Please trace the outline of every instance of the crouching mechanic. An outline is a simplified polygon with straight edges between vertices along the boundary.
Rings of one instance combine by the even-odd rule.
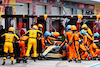
[[[46,31],[44,35],[45,35],[46,38],[45,39],[46,46],[54,45],[53,44],[51,40],[57,40],[54,38],[49,36],[51,36],[51,33],[47,31]]]
[[[95,52],[96,58],[97,56],[99,61],[100,59],[100,50],[97,45],[99,44],[99,41],[98,40],[94,40],[94,42],[92,46],[93,48],[94,54]],[[99,38],[99,33],[94,33],[93,37],[95,38]]]
[[[24,34],[27,35],[29,34],[28,44],[26,53],[26,57],[25,58],[27,64],[27,58],[29,55],[30,51],[33,45],[33,50],[34,54],[33,52],[34,60],[34,62],[37,57],[37,41],[38,33],[42,34],[42,32],[38,30],[38,28],[35,24],[32,28],[34,29],[30,30]]]
[[[80,27],[85,30],[85,32],[89,34],[89,37],[90,35],[93,39],[93,34],[90,28],[85,24],[84,24]]]
[[[4,49],[4,53],[3,62],[2,66],[3,65],[5,64],[6,56],[8,52],[8,50],[9,50],[11,57],[11,64],[13,64],[14,57],[13,56],[13,44],[14,36],[18,41],[19,39],[19,38],[15,33],[14,35],[14,31],[15,31],[13,27],[9,27],[8,32],[9,33],[5,33],[2,35],[0,36],[5,38]]]
[[[81,44],[80,45],[80,49],[81,53],[80,56],[81,54],[81,59],[84,60],[87,58],[88,58],[89,52],[88,48],[85,46],[85,45],[87,41],[84,41],[87,39],[85,39],[88,34],[84,31],[86,30],[82,30],[79,32],[83,35],[83,39]]]

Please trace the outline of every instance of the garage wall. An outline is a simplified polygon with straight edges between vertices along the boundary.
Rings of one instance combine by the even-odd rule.
[[[43,5],[36,5],[36,15],[44,15],[45,13],[45,6]]]
[[[26,3],[20,3],[18,2],[15,4],[19,5],[19,4],[24,6],[16,6],[16,14],[21,15],[22,14],[24,14],[28,15],[28,4]]]
[[[59,9],[59,7],[52,7],[52,14],[55,15],[59,15],[60,14]]]
[[[73,9],[69,8],[64,7],[63,13],[64,15],[66,11],[67,15],[72,15],[72,10]],[[65,11],[64,12],[64,10],[65,10]]]
[[[77,9],[77,14],[81,14],[82,16],[83,12],[82,14],[82,9]]]
[[[30,2],[29,7],[29,15],[32,15],[32,4]]]
[[[30,2],[29,7],[29,15],[32,15],[32,4]],[[31,29],[32,22],[32,18],[29,18],[29,29]]]

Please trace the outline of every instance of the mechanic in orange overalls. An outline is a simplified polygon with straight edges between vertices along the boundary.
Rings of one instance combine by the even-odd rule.
[[[64,46],[65,41],[67,44],[68,44],[70,39],[72,36],[71,25],[67,25],[66,30],[67,28],[67,32],[65,34],[65,40],[62,44],[61,47]],[[73,57],[73,45],[68,45],[66,46],[66,50],[68,47],[69,54],[68,52],[68,57],[69,59],[68,60],[69,62],[72,61]]]
[[[72,33],[73,31],[72,36],[69,41],[69,45],[71,45],[72,45],[73,49],[72,47],[73,51],[73,55],[71,55],[75,58],[76,62],[81,62],[81,60],[79,52],[79,47],[80,49],[79,42],[80,38],[78,37],[82,37],[78,31],[77,33],[77,29],[75,25],[72,25],[71,28]],[[72,43],[73,44],[71,44],[71,43]]]
[[[20,57],[24,57],[26,53],[25,50],[26,52],[25,47],[25,42],[27,41],[28,37],[23,35],[26,33],[26,24],[23,24],[22,28],[20,32],[21,38],[20,36],[19,46],[21,49]]]
[[[93,44],[93,50],[97,58],[98,56],[99,59],[97,60],[100,60],[100,49],[98,47],[94,42]],[[95,38],[99,38],[99,33],[94,33],[93,37]]]
[[[94,38],[92,37],[91,39],[91,36],[87,34],[87,35],[84,36],[85,45],[89,51],[88,53],[90,53],[95,61],[96,58],[96,55],[93,50],[93,45],[96,43],[93,42]]]
[[[89,49],[90,53],[91,53],[94,60],[96,59],[96,56],[92,50],[92,45],[91,44],[92,44],[94,39],[93,36],[91,29],[89,28],[88,27],[86,24],[84,24],[80,27],[85,30],[86,33],[88,33],[87,37],[85,38],[86,42],[85,46],[86,45],[87,45]],[[91,45],[91,47],[89,46]]]
[[[51,33],[47,31],[46,31],[44,35],[45,35],[46,38],[45,39],[46,46],[53,45],[53,43],[49,40],[57,40],[54,38],[49,36],[51,36]]]
[[[19,38],[15,33],[14,35],[14,31],[15,31],[13,27],[9,27],[8,32],[9,33],[5,33],[2,35],[0,36],[5,38],[4,49],[4,53],[3,62],[2,66],[3,65],[5,64],[6,56],[8,52],[8,50],[9,50],[11,57],[11,64],[13,64],[14,57],[13,56],[13,41],[15,37],[18,41],[19,39]]]
[[[85,40],[86,36],[87,35],[89,35],[84,31],[86,30],[82,30],[79,32],[83,35],[83,39],[81,45],[80,46],[81,56],[82,60],[86,60],[84,59],[88,58],[89,53],[88,52],[87,48],[86,48],[85,44],[87,41],[83,41],[84,40]]]
[[[86,34],[87,32],[92,38],[93,36],[93,34],[90,28],[85,24],[84,24],[80,27],[85,30]]]
[[[21,34],[20,41],[19,42],[19,46],[21,49],[20,57],[25,57],[26,52],[24,51],[26,51],[25,48],[25,42],[28,38],[28,36],[24,36],[25,32],[24,32],[22,33]]]

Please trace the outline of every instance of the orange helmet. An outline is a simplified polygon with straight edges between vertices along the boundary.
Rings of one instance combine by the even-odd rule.
[[[58,32],[53,32],[53,36],[59,36],[61,34]]]
[[[71,28],[72,32],[74,30],[77,30],[76,26],[74,25],[72,25]]]

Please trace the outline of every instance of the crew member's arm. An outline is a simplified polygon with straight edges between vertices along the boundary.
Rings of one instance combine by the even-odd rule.
[[[61,47],[63,47],[66,41],[64,41],[61,45]]]
[[[19,39],[19,38],[15,33],[14,36],[18,41]]]
[[[51,46],[52,45],[53,45],[48,38],[47,40]]]
[[[29,32],[30,31],[27,31],[24,36],[28,36]]]
[[[87,30],[89,35],[92,37],[93,37],[93,35],[91,29],[90,28]]]
[[[88,43],[87,42],[87,36],[85,34],[83,38],[84,40],[84,44]]]
[[[92,41],[95,39],[93,38],[89,35],[87,35],[88,39]]]
[[[41,35],[43,34],[42,31],[38,30],[37,29],[37,33]],[[41,36],[40,35],[40,37],[41,37]]]
[[[66,34],[65,35],[65,41],[61,44],[60,48],[64,46],[66,42],[67,44],[68,42],[67,38],[68,40],[68,38]]]
[[[45,41],[43,36],[41,39],[42,45],[42,49],[44,49],[45,43],[44,44]]]
[[[83,39],[83,35],[79,33],[79,38],[82,39]]]
[[[48,39],[53,40],[57,40],[55,38],[51,37],[48,36]]]
[[[68,45],[72,45],[71,44],[73,40],[74,35],[72,33],[72,35],[69,41]]]
[[[65,40],[67,44],[68,42],[68,37],[66,32],[65,34]]]
[[[6,34],[2,34],[1,37],[4,37],[5,35]]]

